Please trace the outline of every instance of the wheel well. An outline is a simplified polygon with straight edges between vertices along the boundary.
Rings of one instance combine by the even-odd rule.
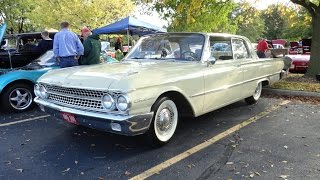
[[[12,85],[18,83],[25,83],[31,86],[32,88],[34,85],[34,83],[32,81],[28,80],[27,80],[21,79],[23,80],[18,80],[11,82],[5,86],[1,92],[2,95],[2,91],[3,92]]]
[[[268,80],[265,80],[261,82],[263,87],[265,86],[269,86],[269,84],[270,84]]]
[[[194,112],[189,102],[185,97],[185,96],[180,93],[176,91],[169,91],[162,94],[157,98],[156,102],[161,98],[163,97],[167,97],[174,101],[175,102],[179,112],[181,118],[182,117],[194,117]],[[152,109],[155,104],[155,102],[152,107]]]

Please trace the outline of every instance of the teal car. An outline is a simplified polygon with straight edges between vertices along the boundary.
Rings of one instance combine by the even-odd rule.
[[[58,68],[57,64],[52,51],[48,51],[37,59],[33,61],[29,64],[23,67],[11,69],[0,69],[0,110],[4,112],[19,112],[27,110],[31,108],[33,104],[33,99],[35,96],[33,90],[34,85],[39,77],[48,71],[54,69]]]

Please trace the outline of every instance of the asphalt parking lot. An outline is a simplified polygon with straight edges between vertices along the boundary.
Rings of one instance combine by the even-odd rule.
[[[54,119],[37,109],[25,113],[13,114],[0,114],[0,179],[129,179],[138,179],[142,178],[155,179],[245,179],[249,178],[258,179],[320,179],[320,126],[319,122],[320,112],[320,105],[311,104],[293,101],[289,102],[282,99],[263,97],[256,105],[247,106],[243,100],[195,119],[186,119],[180,120],[176,134],[170,143],[163,147],[156,149],[152,148],[145,144],[143,136],[129,137],[106,133],[72,125]]]

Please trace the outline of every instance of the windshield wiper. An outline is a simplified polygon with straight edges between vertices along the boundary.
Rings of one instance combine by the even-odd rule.
[[[137,57],[134,57],[130,58],[127,59],[146,59],[144,58]]]

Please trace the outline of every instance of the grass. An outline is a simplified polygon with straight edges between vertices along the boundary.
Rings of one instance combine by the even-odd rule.
[[[271,86],[272,88],[289,90],[302,91],[315,92],[319,92],[320,94],[320,83],[314,79],[309,77],[306,77],[302,74],[297,74],[289,73],[287,77],[275,83]]]

